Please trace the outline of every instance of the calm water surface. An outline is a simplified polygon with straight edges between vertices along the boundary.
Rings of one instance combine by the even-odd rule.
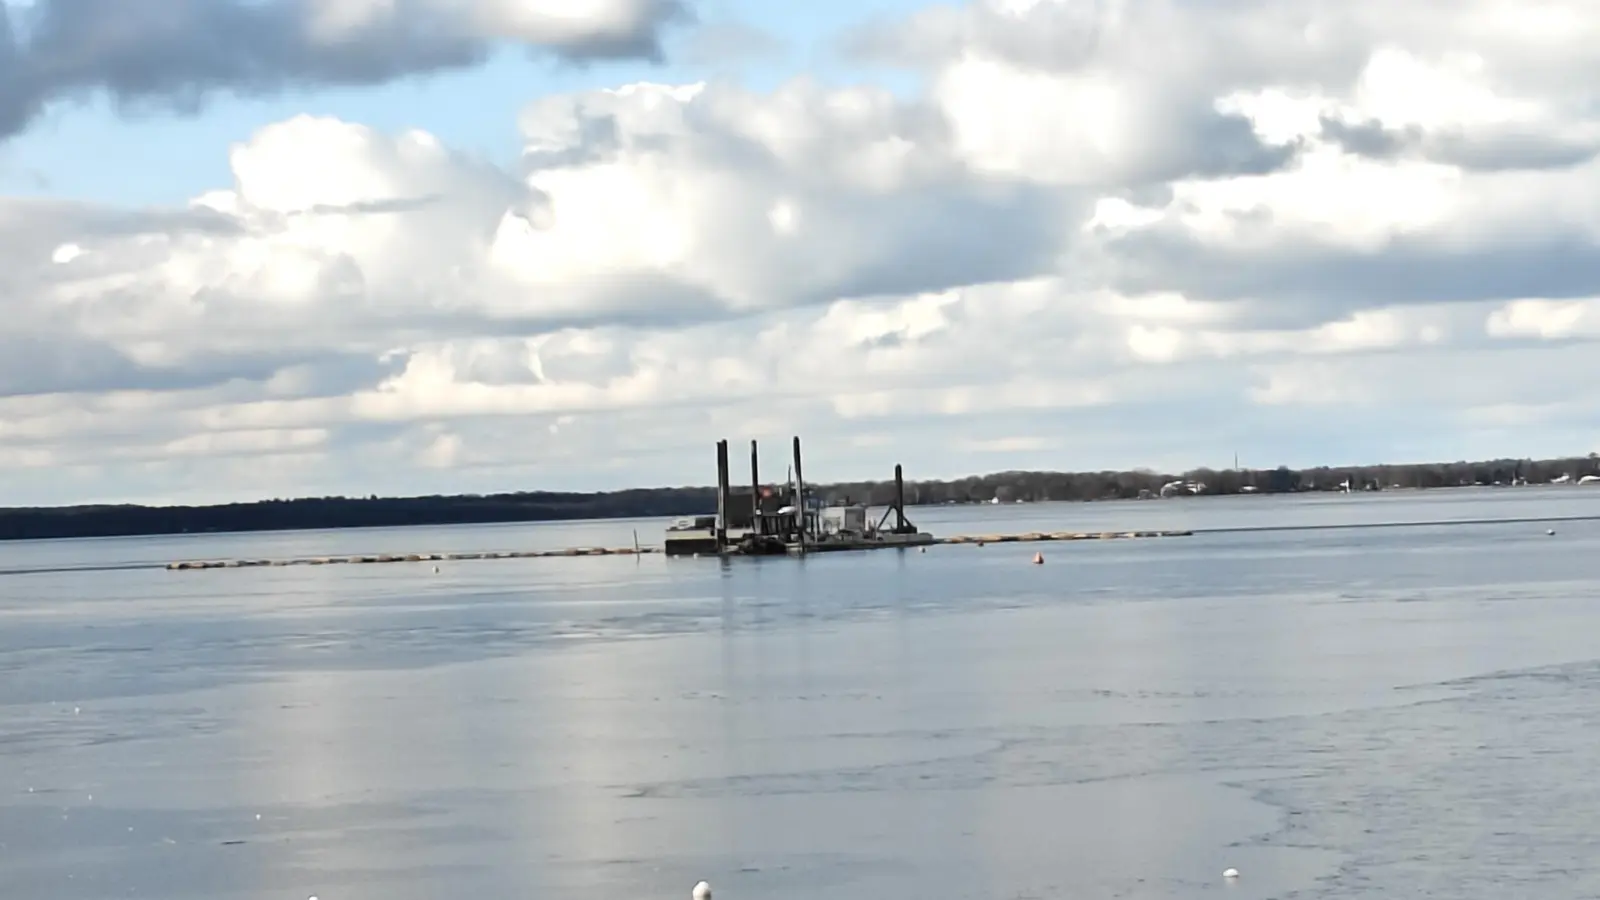
[[[1194,528],[1203,534],[1164,540],[1042,545],[1046,566],[1027,564],[1037,546],[1011,545],[735,562],[599,558],[404,565],[206,571],[102,570],[190,558],[511,549],[658,540],[660,521],[0,543],[0,627],[0,880],[7,896],[49,898],[420,900],[424,898],[681,897],[702,877],[728,898],[973,898],[1588,897],[1600,892],[1589,841],[1600,819],[1600,525],[1600,489],[1569,488],[914,510],[919,525],[941,534],[1046,529]]]

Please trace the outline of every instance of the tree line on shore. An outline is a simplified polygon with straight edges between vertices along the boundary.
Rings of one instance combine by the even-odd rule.
[[[200,506],[90,505],[62,507],[0,508],[0,540],[73,538],[219,532],[234,532],[683,516],[713,513],[717,507],[714,487],[664,487],[588,493],[538,491],[495,494],[393,498],[325,497]],[[1013,502],[1088,501],[1250,493],[1276,494],[1314,491],[1420,489],[1476,485],[1545,484],[1600,476],[1600,455],[1544,460],[1519,460],[1258,470],[1200,468],[1185,473],[1160,473],[1149,470],[1083,473],[1012,471],[952,480],[905,482],[907,505]],[[895,499],[893,482],[851,482],[817,486],[818,493],[830,503],[849,501],[885,505]]]
[[[948,481],[906,482],[907,505],[1008,502],[1089,501],[1251,493],[1291,493],[1321,491],[1365,491],[1553,483],[1562,480],[1575,483],[1587,476],[1600,476],[1600,454],[1545,460],[1509,459],[1469,462],[1323,467],[1296,470],[1285,467],[1264,470],[1200,468],[1181,473],[1161,473],[1146,469],[1084,473],[1009,471]],[[824,493],[832,502],[849,499],[880,505],[893,501],[893,483],[859,482],[827,486]]]

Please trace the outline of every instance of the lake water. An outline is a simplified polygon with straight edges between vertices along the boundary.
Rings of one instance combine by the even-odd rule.
[[[140,896],[180,900],[436,900],[573,896],[682,899],[704,877],[724,900],[1011,898],[1582,897],[1600,893],[1589,845],[1600,811],[1600,520],[1600,489],[1571,487],[912,510],[919,525],[940,534],[1034,530],[1195,528],[1195,537],[731,561],[597,558],[419,564],[178,572],[138,567],[177,559],[516,549],[658,541],[661,521],[0,543],[0,633],[0,877],[6,896],[74,900]]]

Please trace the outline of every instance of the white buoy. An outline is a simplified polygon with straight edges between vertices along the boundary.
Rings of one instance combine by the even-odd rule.
[[[1240,873],[1236,868],[1227,868],[1222,874],[1223,878],[1232,880],[1238,878]]]
[[[712,891],[710,886],[706,881],[701,881],[694,886],[692,893],[692,900],[711,900],[712,896]]]
[[[432,573],[436,574],[440,573],[440,568],[436,565],[432,567]]]
[[[1555,530],[1553,529],[1547,529],[1546,534],[1552,536],[1556,534]]]
[[[1042,565],[1044,562],[1044,558],[1041,552],[1036,552],[1033,558],[1032,562],[1036,565]]]

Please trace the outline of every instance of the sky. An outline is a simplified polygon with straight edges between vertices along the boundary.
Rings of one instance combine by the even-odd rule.
[[[1008,470],[1299,466],[1588,454],[1600,438],[1600,21],[1589,0],[811,0],[0,0],[0,506],[109,502],[200,503],[301,496],[603,489],[712,482],[714,441],[762,439],[775,460],[798,433],[813,481],[887,477],[898,461],[913,480]]]

